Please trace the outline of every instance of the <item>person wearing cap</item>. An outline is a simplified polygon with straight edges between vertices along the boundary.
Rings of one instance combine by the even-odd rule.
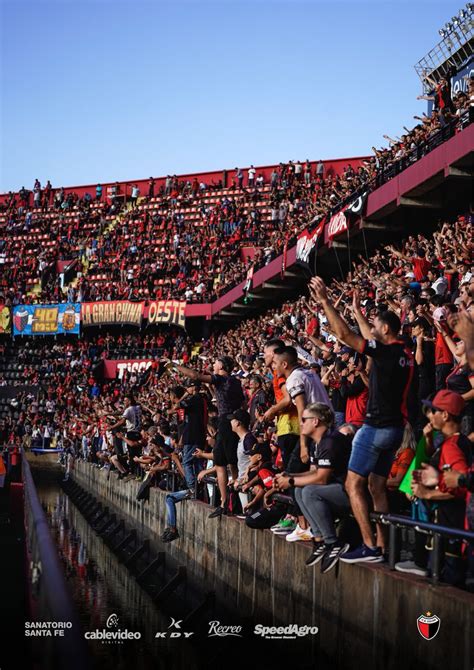
[[[182,365],[174,364],[174,369],[179,373],[193,380],[212,385],[215,391],[218,411],[218,424],[215,445],[213,451],[213,461],[216,469],[221,502],[209,516],[209,518],[219,517],[226,513],[225,506],[227,499],[227,490],[228,480],[227,467],[229,466],[233,480],[238,476],[237,463],[237,435],[233,432],[227,416],[245,405],[245,399],[240,380],[231,374],[234,368],[234,361],[230,356],[222,355],[215,360],[212,373],[202,373]]]
[[[272,467],[271,449],[266,442],[256,442],[252,446],[249,452],[249,462],[244,479],[246,480],[242,487],[242,492],[250,491],[252,494],[252,499],[243,506],[244,513],[248,513],[253,509],[262,507],[264,497],[266,492],[273,488],[274,474]]]
[[[448,486],[444,479],[444,471],[453,469],[466,476],[472,464],[472,442],[464,435],[460,433],[461,416],[465,406],[465,402],[461,395],[446,389],[438,392],[432,400],[424,400],[423,404],[427,409],[431,430],[426,432],[428,453],[433,450],[433,430],[441,431],[443,441],[430,460],[430,464],[414,472],[412,489],[414,496],[428,502],[432,522],[445,526],[463,529],[466,509],[466,490],[465,485]],[[462,542],[447,537],[444,541],[444,559],[441,574],[443,581],[455,586],[463,586],[465,568],[462,556]]]
[[[183,412],[182,431],[180,440],[182,444],[182,462],[186,480],[186,484],[189,489],[194,490],[196,483],[196,478],[200,471],[202,461],[194,456],[195,450],[202,450],[204,446],[206,437],[207,415],[207,404],[200,392],[201,385],[199,381],[192,379],[188,379],[185,385],[185,393],[181,396],[175,406]]]
[[[234,488],[238,490],[243,485],[250,460],[249,455],[252,448],[257,442],[257,439],[250,430],[251,417],[247,411],[242,409],[238,409],[227,417],[230,421],[233,432],[237,435],[239,440],[237,449],[238,469],[238,476],[234,483]],[[243,508],[248,503],[248,499],[246,495],[239,493],[239,497]]]

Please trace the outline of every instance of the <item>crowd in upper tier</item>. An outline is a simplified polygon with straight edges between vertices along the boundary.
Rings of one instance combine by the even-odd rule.
[[[24,187],[17,193],[10,193],[0,207],[0,300],[10,305],[34,302],[45,303],[126,299],[181,299],[191,302],[210,302],[245,280],[250,269],[258,269],[281,254],[286,244],[293,244],[300,231],[334,212],[352,197],[381,184],[414,162],[469,123],[469,95],[461,93],[452,100],[440,90],[432,116],[419,117],[420,123],[399,138],[388,138],[389,148],[373,148],[374,155],[356,166],[347,165],[339,176],[320,162],[316,166],[308,161],[282,163],[266,177],[252,166],[245,171],[237,167],[227,188],[220,182],[211,184],[168,176],[159,190],[151,177],[147,192],[141,193],[137,185],[132,185],[129,195],[125,196],[118,182],[106,192],[99,183],[94,192],[81,196],[36,180],[31,191]]]

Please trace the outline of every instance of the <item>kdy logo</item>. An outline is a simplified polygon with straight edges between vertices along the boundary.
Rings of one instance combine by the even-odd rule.
[[[427,611],[426,615],[420,615],[417,620],[417,627],[420,634],[424,639],[429,641],[433,639],[438,633],[440,629],[440,625],[441,621],[438,616],[434,615]]]
[[[169,626],[167,631],[162,632],[158,632],[155,634],[155,638],[168,639],[184,638],[187,639],[191,637],[194,633],[193,632],[181,631],[182,620],[176,620],[171,617],[171,622]]]

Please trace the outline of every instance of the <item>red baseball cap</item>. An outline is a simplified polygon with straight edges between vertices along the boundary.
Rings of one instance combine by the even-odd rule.
[[[454,416],[460,416],[465,408],[465,401],[460,394],[447,390],[441,390],[436,394],[432,400],[422,400],[422,404],[433,410],[447,411],[450,414]]]

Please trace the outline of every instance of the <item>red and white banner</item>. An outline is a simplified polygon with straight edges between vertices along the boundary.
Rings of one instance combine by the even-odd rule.
[[[327,236],[329,240],[333,240],[336,236],[348,230],[348,226],[347,221],[345,214],[345,209],[332,216],[329,222],[327,230]]]
[[[147,369],[152,366],[153,360],[148,359],[142,360],[110,360],[106,359],[104,362],[104,377],[107,379],[122,379],[125,371],[139,373]]]
[[[321,221],[315,230],[310,233],[306,230],[301,233],[297,241],[296,250],[296,260],[304,264],[308,264],[312,252],[316,245],[318,238],[323,230],[324,226],[324,221]]]

